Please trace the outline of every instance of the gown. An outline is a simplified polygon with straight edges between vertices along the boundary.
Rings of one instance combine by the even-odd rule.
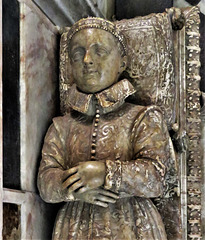
[[[140,240],[167,240],[166,234],[161,217],[151,199],[163,195],[165,177],[170,156],[169,143],[169,134],[160,109],[154,105],[146,107],[130,103],[124,100],[136,91],[128,80],[124,79],[98,94],[86,94],[79,91],[74,84],[71,88],[68,101],[71,108],[70,112],[64,116],[54,118],[52,123],[45,137],[38,177],[38,187],[43,200],[50,203],[66,202],[57,214],[52,240],[84,239],[89,240],[93,239],[114,240]],[[106,167],[106,173],[105,182],[102,188],[109,190],[119,195],[119,199],[114,203],[109,203],[107,208],[76,200],[72,194],[68,196],[61,187],[63,179],[63,172],[81,162],[90,160],[103,161]],[[92,146],[95,142],[95,154],[92,155]]]

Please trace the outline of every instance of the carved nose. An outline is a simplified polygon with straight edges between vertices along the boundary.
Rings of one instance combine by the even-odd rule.
[[[84,62],[85,64],[89,64],[92,65],[93,63],[92,57],[91,56],[89,52],[90,51],[86,51],[86,53],[84,57]]]

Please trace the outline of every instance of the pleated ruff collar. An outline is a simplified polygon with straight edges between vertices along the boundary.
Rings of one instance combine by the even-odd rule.
[[[98,93],[94,94],[88,94],[81,92],[77,89],[76,84],[73,84],[69,91],[67,100],[70,107],[75,110],[77,111],[91,116],[95,114],[96,105],[100,106],[100,111],[105,114],[106,113],[111,112],[115,110],[123,104],[125,99],[129,96],[136,92],[136,91],[131,83],[126,79],[124,79],[111,86],[111,87],[104,90]]]

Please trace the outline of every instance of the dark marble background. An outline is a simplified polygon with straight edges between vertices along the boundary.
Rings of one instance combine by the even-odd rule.
[[[20,108],[19,99],[20,95],[19,92],[19,67],[20,69],[19,60],[19,53],[20,49],[19,42],[19,20],[20,14],[18,1],[12,0],[3,0],[3,70],[3,136],[3,186],[9,188],[20,189]]]

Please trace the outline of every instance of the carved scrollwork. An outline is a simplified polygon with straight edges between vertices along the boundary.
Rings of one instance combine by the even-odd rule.
[[[187,206],[188,235],[188,239],[194,240],[198,240],[202,238],[202,234],[201,229],[202,229],[201,214],[202,211],[201,206],[201,197],[202,177],[201,173],[202,163],[202,157],[200,145],[201,138],[200,101],[200,95],[199,86],[200,78],[199,73],[200,61],[199,56],[200,58],[199,36],[200,38],[199,27],[200,20],[199,15],[199,7],[194,7],[184,12],[186,20],[185,31],[186,29],[186,83],[187,87],[186,91],[187,111],[186,110],[187,116],[187,134],[189,138],[189,150],[187,162]]]
[[[70,63],[70,61],[68,53],[68,47],[67,32],[63,32],[61,36],[60,47],[60,77],[59,82],[60,82],[59,86],[60,92],[60,109],[63,114],[67,112],[69,108],[66,101],[68,92],[68,89],[72,86],[73,82],[72,75],[71,71],[72,71]]]

